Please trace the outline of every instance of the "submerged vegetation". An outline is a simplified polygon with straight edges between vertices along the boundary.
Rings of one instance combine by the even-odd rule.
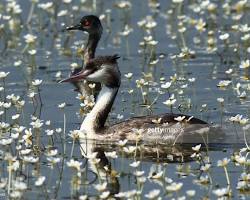
[[[0,2],[0,124],[0,199],[161,199],[215,199],[249,199],[250,184],[249,159],[250,146],[248,142],[250,127],[249,123],[250,61],[250,31],[249,16],[250,2],[246,0],[227,0],[223,1],[201,0],[174,0],[170,1],[158,0],[139,1],[65,0],[59,1],[33,0],[27,1],[8,0]],[[169,112],[186,114],[197,117],[219,128],[218,132],[212,135],[207,135],[198,143],[193,141],[188,144],[181,144],[175,140],[173,144],[145,144],[141,142],[142,130],[135,130],[136,140],[134,145],[125,139],[111,143],[86,140],[79,137],[79,123],[94,105],[94,94],[87,97],[77,94],[69,84],[61,85],[57,83],[72,70],[82,65],[82,57],[86,36],[81,33],[64,32],[66,26],[76,23],[85,14],[96,14],[101,19],[104,27],[104,34],[96,54],[103,55],[118,53],[121,57],[119,63],[122,74],[122,85],[113,110],[109,117],[108,124],[114,123],[130,117],[148,114]],[[184,123],[188,120],[180,114],[175,120],[179,123]],[[198,130],[199,135],[207,133],[208,128]],[[89,84],[90,89],[94,89],[96,84]],[[152,123],[159,124],[161,119],[157,119]]]

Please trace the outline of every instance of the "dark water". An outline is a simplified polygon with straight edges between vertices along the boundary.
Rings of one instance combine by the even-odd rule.
[[[232,155],[244,146],[242,126],[229,121],[230,117],[240,114],[247,118],[249,114],[249,71],[238,68],[241,62],[249,58],[249,39],[245,41],[241,39],[247,33],[232,29],[232,25],[247,24],[249,17],[248,11],[250,7],[248,3],[241,9],[235,6],[237,1],[228,1],[228,8],[225,3],[214,1],[216,9],[211,11],[203,1],[186,1],[180,4],[176,4],[169,1],[159,1],[160,6],[155,9],[149,6],[158,1],[129,1],[132,7],[121,9],[115,5],[120,1],[89,1],[73,1],[68,4],[61,2],[53,1],[53,6],[44,10],[37,5],[45,1],[34,4],[34,10],[28,25],[26,24],[31,8],[31,1],[17,1],[23,11],[19,14],[13,14],[6,1],[0,1],[0,43],[1,57],[0,61],[1,71],[10,72],[5,81],[6,88],[5,93],[19,95],[26,102],[19,121],[20,125],[30,128],[31,114],[45,121],[50,120],[52,125],[43,127],[41,134],[41,153],[32,153],[40,158],[38,164],[24,164],[13,174],[12,179],[23,178],[28,187],[23,193],[23,199],[64,199],[78,199],[80,195],[88,194],[88,196],[98,199],[99,194],[93,185],[108,180],[111,193],[115,193],[138,189],[138,180],[134,174],[135,169],[128,165],[135,160],[142,160],[138,170],[143,170],[146,178],[151,171],[164,171],[163,178],[157,180],[147,179],[143,187],[142,193],[133,199],[142,199],[151,189],[160,189],[162,198],[167,198],[165,187],[169,184],[165,181],[164,176],[171,178],[176,182],[182,182],[183,186],[179,192],[173,193],[174,199],[183,196],[187,190],[196,190],[195,200],[206,196],[212,199],[216,197],[212,191],[218,188],[227,187],[227,181],[222,167],[217,167],[217,161]],[[170,92],[174,94],[177,101],[173,108],[173,113],[182,113],[192,115],[215,125],[219,125],[224,133],[222,140],[216,141],[216,135],[211,138],[214,142],[208,152],[206,148],[202,147],[204,160],[208,154],[210,161],[204,161],[211,164],[210,174],[212,183],[207,185],[194,184],[194,180],[206,174],[199,171],[199,163],[190,160],[190,156],[193,152],[191,147],[178,146],[177,152],[184,155],[184,161],[178,153],[177,159],[171,162],[168,156],[168,149],[163,149],[158,160],[156,154],[151,155],[146,153],[135,156],[127,154],[121,151],[116,159],[110,159],[111,169],[118,174],[114,177],[106,171],[103,176],[98,174],[98,170],[93,169],[93,164],[85,159],[81,153],[79,143],[75,144],[73,157],[82,163],[81,185],[74,189],[70,181],[77,180],[75,171],[65,165],[71,158],[72,139],[67,136],[66,141],[66,153],[64,157],[60,133],[54,133],[53,137],[47,137],[45,129],[63,128],[64,124],[63,114],[66,114],[66,135],[71,130],[78,129],[82,120],[78,113],[80,101],[76,99],[77,93],[73,91],[73,86],[69,84],[57,84],[59,78],[54,77],[59,70],[62,74],[62,78],[67,77],[70,71],[70,64],[75,63],[81,64],[81,57],[77,56],[76,50],[87,40],[87,35],[80,32],[68,33],[62,31],[67,25],[76,24],[81,17],[87,14],[104,15],[103,25],[104,33],[97,50],[97,55],[107,55],[116,53],[120,55],[119,65],[122,76],[122,84],[108,121],[109,124],[135,116],[170,112],[169,108],[162,103],[169,97],[167,93],[160,95],[150,110],[144,105],[141,90],[136,85],[136,80],[143,78],[149,80],[149,85],[142,88],[147,94],[145,98],[146,103],[150,105],[158,94],[161,84],[170,81],[170,76],[177,75],[177,80]],[[242,195],[236,188],[240,175],[243,171],[248,173],[248,166],[240,167],[230,162],[227,168],[229,173],[233,198],[237,199]],[[14,156],[20,157],[15,147],[16,143],[9,146],[1,145],[1,157],[2,161],[0,176],[8,179],[7,162],[4,158],[6,152],[10,152]],[[43,80],[40,89],[42,105],[37,94],[35,104],[26,96],[33,88],[31,82],[35,79]],[[54,148],[58,149],[58,156],[61,160],[51,169],[48,165],[47,157],[44,149]],[[150,17],[157,23],[155,28],[144,30],[138,26],[137,22]],[[143,47],[139,43],[143,41],[143,37],[150,35],[159,43],[155,47]],[[12,115],[17,112],[15,108],[10,108],[0,119],[13,125]],[[24,36],[29,33],[37,37],[33,47],[26,48]],[[198,20],[202,18],[206,23],[204,32],[198,32],[191,20]],[[119,151],[119,147],[109,144],[95,151]],[[40,187],[33,186],[39,175],[47,176],[44,185]],[[120,34],[124,29],[126,24],[134,30],[126,37]],[[178,57],[185,46],[196,53],[186,54],[183,58]],[[216,87],[220,80],[228,80],[233,82],[226,87]],[[231,35],[227,41],[220,40],[219,36],[227,32]],[[213,37],[215,51],[210,52],[208,41]],[[67,105],[62,112],[57,105],[65,101]],[[124,75],[129,72],[134,73],[130,82]],[[29,48],[37,51],[35,56],[31,56],[28,52]],[[246,91],[246,98],[238,98],[242,91]],[[7,200],[7,186],[1,190]],[[181,22],[186,29],[185,33],[180,33]],[[97,145],[90,143],[86,149],[90,150]],[[223,107],[216,99],[224,98]],[[234,70],[230,75],[224,72],[230,68]],[[64,16],[57,16],[63,10],[68,13]],[[13,64],[19,60],[23,61],[18,67]],[[157,65],[148,64],[159,58]],[[181,173],[176,173],[179,165],[182,169]],[[10,135],[0,131],[4,138]],[[238,15],[243,15],[239,20],[234,20]],[[135,90],[131,95],[127,92],[131,89]],[[122,115],[123,119],[116,118],[118,114]],[[97,167],[102,172],[102,163]],[[195,78],[195,82],[189,82],[190,78]],[[237,82],[242,85],[236,90]],[[5,100],[1,91],[1,101]],[[249,198],[245,193],[242,198]],[[6,19],[9,15],[13,21]],[[164,58],[158,57],[164,54]]]

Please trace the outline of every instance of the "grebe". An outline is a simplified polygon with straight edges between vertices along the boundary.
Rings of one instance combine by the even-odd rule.
[[[86,46],[83,51],[83,66],[79,68],[73,69],[72,73],[71,71],[71,76],[76,74],[81,71],[84,66],[89,62],[89,60],[94,58],[95,57],[95,53],[97,46],[102,34],[103,29],[102,26],[101,22],[97,16],[92,15],[88,15],[83,17],[82,18],[79,24],[72,26],[67,27],[66,30],[70,31],[71,30],[78,30],[83,31],[88,33],[88,40]],[[87,96],[91,95],[93,89],[90,89],[89,84],[93,82],[91,82],[84,80],[85,81],[80,80],[82,81],[74,81],[72,82],[75,87],[76,87],[76,91],[80,92],[82,95]],[[101,87],[99,83],[96,83],[96,85],[94,89],[94,93],[96,94],[100,91]]]
[[[139,129],[143,130],[141,133],[141,140],[148,141],[158,140],[164,142],[170,140],[174,140],[181,135],[188,133],[193,133],[194,129],[198,129],[209,126],[206,122],[196,118],[191,117],[187,115],[173,114],[163,114],[151,116],[136,117],[110,126],[105,126],[105,123],[115,99],[121,82],[121,75],[118,67],[117,60],[119,58],[116,54],[112,56],[98,57],[99,58],[90,59],[85,68],[80,72],[60,82],[70,82],[84,79],[90,81],[98,82],[102,84],[102,88],[99,94],[96,102],[92,110],[87,115],[81,125],[81,137],[86,137],[90,139],[110,141],[114,141],[127,138],[126,139],[134,141],[138,138],[138,132],[134,129]],[[185,119],[181,122],[176,121],[176,117],[183,116]],[[159,121],[156,124],[155,121]]]

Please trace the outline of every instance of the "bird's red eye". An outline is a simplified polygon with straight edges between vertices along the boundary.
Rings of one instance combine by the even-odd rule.
[[[84,21],[84,26],[89,26],[90,24],[91,23],[87,20]]]

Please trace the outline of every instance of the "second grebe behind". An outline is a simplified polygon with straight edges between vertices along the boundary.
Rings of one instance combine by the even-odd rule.
[[[97,16],[92,15],[88,15],[81,18],[80,23],[77,24],[66,28],[67,31],[75,30],[79,30],[88,33],[88,38],[87,43],[83,50],[83,66],[79,68],[73,69],[72,73],[71,71],[71,76],[72,76],[78,73],[84,68],[89,61],[91,59],[95,58],[95,54],[98,43],[101,38],[101,37],[103,30],[101,22]],[[92,90],[89,86],[90,82],[86,80],[81,80],[77,81],[72,82],[76,88],[76,90],[82,94],[82,95],[86,95],[88,96],[92,94]],[[100,91],[100,87],[101,88],[99,83],[97,83],[95,89],[94,87],[94,92],[96,95]]]
[[[113,141],[123,139],[127,139],[133,141],[139,137],[135,130],[141,130],[141,139],[145,141],[158,140],[165,142],[165,141],[179,137],[180,134],[184,134],[193,130],[209,126],[206,122],[196,118],[181,114],[174,114],[170,113],[151,116],[136,117],[110,126],[105,126],[106,120],[111,109],[121,83],[121,76],[116,59],[120,58],[116,55],[111,56],[99,57],[95,59],[91,59],[84,69],[77,74],[60,82],[70,82],[80,80],[82,79],[90,81],[98,82],[102,84],[102,88],[99,94],[95,105],[89,114],[88,113],[81,125],[80,129],[82,134],[81,137],[85,137],[98,140],[109,140]],[[176,121],[176,117],[183,116],[185,119],[181,122]],[[158,128],[165,129],[164,134],[162,131],[158,131]],[[159,121],[156,123],[153,121]]]

